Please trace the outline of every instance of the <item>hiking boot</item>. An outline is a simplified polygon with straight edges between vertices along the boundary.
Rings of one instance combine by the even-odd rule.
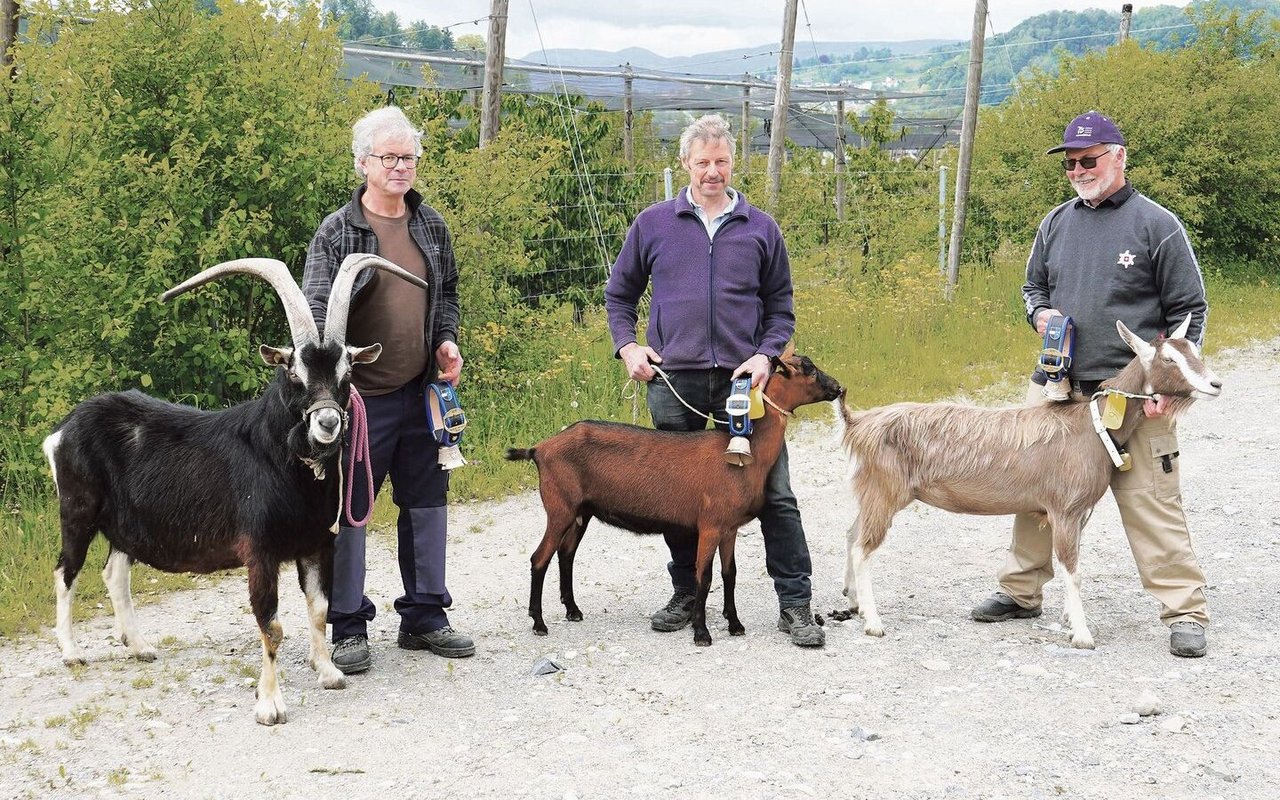
[[[332,652],[332,659],[335,666],[344,674],[355,674],[364,672],[371,667],[372,660],[367,635],[355,635],[342,638],[335,643]]]
[[[450,625],[425,633],[416,634],[401,630],[398,636],[398,647],[408,650],[428,650],[437,655],[448,658],[462,658],[474,655],[476,648],[471,637],[456,631]]]
[[[983,622],[1000,622],[1012,619],[1034,618],[1041,616],[1042,611],[1040,606],[1027,608],[1020,605],[1004,592],[997,591],[972,609],[971,618],[976,621]]]
[[[653,630],[661,632],[672,632],[680,630],[691,623],[696,595],[676,590],[666,605],[651,616],[651,626]]]
[[[806,604],[782,609],[777,626],[779,631],[789,633],[793,644],[802,647],[822,647],[825,642],[825,633],[813,616],[810,605]]]
[[[1186,658],[1196,658],[1203,657],[1207,652],[1207,643],[1203,625],[1193,621],[1181,621],[1171,624],[1170,629],[1170,651],[1173,655]]]

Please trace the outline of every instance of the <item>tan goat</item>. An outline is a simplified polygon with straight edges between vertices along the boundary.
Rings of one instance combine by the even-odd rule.
[[[1078,553],[1082,528],[1111,481],[1114,465],[1092,421],[1090,405],[1101,407],[1106,397],[1095,396],[1091,403],[1058,403],[1032,407],[986,408],[952,404],[901,403],[859,412],[850,411],[842,398],[834,401],[843,446],[850,459],[852,489],[859,505],[857,520],[849,529],[844,590],[850,609],[832,613],[834,619],[848,619],[860,612],[866,635],[881,636],[885,633],[872,592],[868,559],[884,540],[895,514],[915,500],[958,514],[1006,515],[1025,512],[1042,514],[1052,533],[1055,556],[1067,574],[1064,620],[1070,624],[1073,647],[1093,648],[1080,596]],[[1204,364],[1194,343],[1184,338],[1190,317],[1169,337],[1146,343],[1117,321],[1117,330],[1136,356],[1117,376],[1103,383],[1101,391],[1142,396],[1160,395],[1169,413],[1178,414],[1198,398],[1212,398],[1220,394],[1221,382]],[[1122,446],[1142,419],[1143,403],[1130,401],[1111,439]]]

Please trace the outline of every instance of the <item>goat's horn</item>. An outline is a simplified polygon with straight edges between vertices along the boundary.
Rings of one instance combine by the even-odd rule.
[[[270,283],[280,298],[286,314],[295,348],[307,341],[319,342],[319,335],[306,298],[285,264],[279,260],[266,258],[244,258],[218,264],[205,270],[163,293],[160,300],[167,301],[190,290],[228,274],[238,273],[251,274],[262,278]]]
[[[1174,339],[1181,339],[1185,337],[1190,325],[1192,314],[1188,313],[1184,320],[1172,334],[1170,334],[1169,338]]]
[[[375,255],[363,253],[354,253],[345,258],[333,281],[329,298],[325,326],[325,340],[345,343],[349,307],[353,288],[357,276],[364,268],[374,268],[389,272],[423,289],[428,289],[427,282],[387,260]]]

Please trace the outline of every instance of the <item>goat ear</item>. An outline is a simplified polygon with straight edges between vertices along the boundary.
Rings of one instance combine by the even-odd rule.
[[[1146,363],[1150,362],[1154,356],[1155,350],[1156,349],[1133,333],[1124,325],[1122,321],[1117,320],[1116,325],[1118,332],[1130,349]]]
[[[269,366],[287,366],[291,363],[293,355],[293,348],[286,347],[278,348],[263,344],[259,348],[259,354],[263,361]]]
[[[363,347],[347,346],[347,350],[350,359],[353,364],[367,364],[376,361],[380,355],[382,347],[379,342],[369,346]]]
[[[1190,312],[1178,327],[1169,337],[1171,339],[1184,339],[1189,328],[1192,317]]]

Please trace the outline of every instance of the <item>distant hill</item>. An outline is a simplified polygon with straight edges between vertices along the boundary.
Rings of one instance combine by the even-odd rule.
[[[716,76],[738,76],[748,71],[754,75],[775,75],[778,61],[778,43],[767,43],[753,47],[715,51],[680,57],[664,57],[643,48],[629,48],[617,51],[563,48],[532,52],[518,59],[529,63],[568,67],[614,68],[626,64],[638,69]],[[923,54],[944,46],[954,46],[956,42],[940,39],[924,39],[899,42],[818,42],[804,45],[807,53],[817,52],[831,58],[850,58],[869,51],[891,51],[893,55],[910,56]]]

